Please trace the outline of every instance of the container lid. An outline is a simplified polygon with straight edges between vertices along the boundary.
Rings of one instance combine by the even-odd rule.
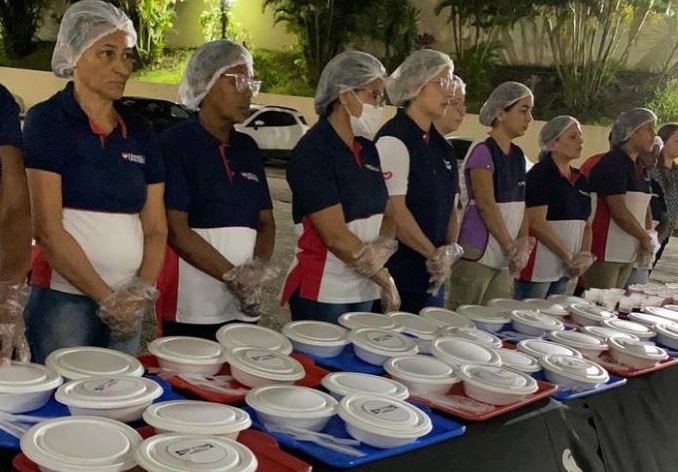
[[[338,415],[346,422],[370,433],[395,438],[417,438],[428,434],[432,429],[432,423],[428,415],[412,404],[386,396],[368,393],[355,393],[343,397],[337,410]]]
[[[517,300],[509,298],[495,298],[488,301],[487,306],[490,307],[497,307],[506,310],[510,311],[515,310],[527,310],[531,309],[530,304],[524,301]]]
[[[630,320],[650,326],[654,326],[658,324],[669,324],[674,322],[662,317],[645,313],[637,312],[633,312],[628,315]]]
[[[407,387],[401,383],[394,380],[369,374],[348,372],[336,372],[326,375],[321,382],[323,387],[327,390],[342,396],[357,392],[374,393],[389,396],[403,400],[409,397],[409,392]]]
[[[212,365],[226,362],[226,348],[217,342],[200,338],[184,336],[170,336],[156,339],[147,345],[150,353],[159,358],[174,362],[198,365]]]
[[[646,313],[662,317],[674,322],[678,322],[678,311],[664,307],[646,307],[641,310]],[[672,305],[666,305],[669,306],[674,306]]]
[[[123,423],[103,417],[75,416],[57,418],[38,423],[24,434],[20,442],[22,451],[29,459],[42,467],[61,472],[78,470],[104,472],[126,472],[136,465],[134,453],[142,439],[137,431]]]
[[[500,393],[509,393],[527,395],[538,391],[538,384],[532,377],[523,372],[501,367],[478,365],[465,365],[460,368],[460,373],[462,380],[478,387],[484,390]]]
[[[458,369],[434,357],[425,355],[414,355],[410,356],[400,356],[391,358],[384,363],[384,368],[390,375],[407,380],[422,380],[436,381],[434,380],[448,381],[457,377],[458,373]]]
[[[386,315],[369,312],[350,312],[342,314],[338,319],[338,323],[346,329],[367,328],[374,328],[392,330],[398,330],[400,327],[394,319]]]
[[[609,374],[602,366],[592,361],[578,357],[555,354],[551,354],[541,357],[540,362],[545,369],[568,378],[580,381],[599,384],[606,383],[609,379]]]
[[[75,380],[95,376],[142,376],[144,372],[143,366],[138,359],[119,351],[107,348],[80,346],[57,349],[47,356],[45,364],[48,368],[66,378]]]
[[[632,321],[620,319],[610,319],[606,320],[603,320],[602,325],[604,326],[633,334],[641,339],[654,337],[656,333],[653,329],[644,324]]]
[[[523,339],[517,345],[518,349],[534,357],[539,358],[548,354],[554,354],[569,355],[579,357],[583,357],[581,353],[575,349],[558,343],[536,339]]]
[[[553,331],[548,334],[550,340],[576,349],[597,350],[602,351],[608,348],[607,344],[600,338],[593,335],[570,330],[564,331]]]
[[[644,359],[660,361],[668,358],[668,354],[666,350],[658,346],[651,342],[645,341],[637,341],[620,337],[614,336],[608,339],[608,343],[611,349],[622,352],[631,356]]]
[[[367,351],[375,354],[389,357],[393,357],[398,355],[415,354],[419,351],[415,342],[410,338],[401,334],[386,330],[371,328],[358,328],[350,331],[349,336],[350,341],[357,346]]]
[[[553,300],[537,299],[524,299],[525,302],[531,305],[532,309],[535,309],[540,312],[552,316],[559,317],[566,316],[568,312],[564,305],[557,303]]]
[[[253,388],[246,396],[245,401],[252,408],[263,413],[291,418],[318,418],[330,416],[335,413],[337,402],[335,398],[328,394],[308,387],[281,385],[270,385]]]
[[[240,347],[232,350],[228,355],[228,362],[233,366],[251,375],[271,380],[286,382],[292,382],[304,378],[306,374],[303,365],[298,361],[292,357],[278,352],[260,348]]]
[[[234,433],[249,428],[252,422],[248,413],[242,409],[227,405],[203,401],[191,400],[178,400],[156,403],[147,408],[142,417],[146,423],[158,429],[188,434],[224,435]]]
[[[291,340],[297,342],[314,346],[320,346],[333,347],[345,345],[349,343],[347,336],[348,331],[341,326],[327,322],[307,320],[308,321],[294,321],[286,324],[283,328],[282,333]]]
[[[484,322],[505,323],[509,322],[510,318],[508,314],[508,310],[497,307],[488,307],[476,305],[462,305],[457,308],[458,313],[474,321]]]
[[[59,388],[55,395],[56,400],[66,405],[80,408],[107,409],[136,406],[145,403],[149,403],[162,395],[163,389],[159,384],[147,378],[141,377],[97,377],[70,381]]]
[[[534,310],[513,310],[510,314],[511,320],[539,329],[546,331],[549,330],[564,330],[564,325],[560,320]]]
[[[216,334],[216,339],[228,349],[247,346],[273,350],[285,354],[290,354],[293,349],[291,342],[282,334],[272,329],[250,323],[230,323],[221,327]]]
[[[590,305],[591,303],[587,300],[583,298],[569,295],[555,294],[547,297],[547,299],[564,306],[568,307],[574,304],[586,304]]]
[[[496,336],[492,334],[474,327],[458,327],[450,326],[445,328],[441,328],[440,332],[441,336],[450,336],[470,340],[487,347],[501,347],[502,341]]]
[[[514,369],[523,372],[533,373],[534,372],[538,372],[541,368],[536,358],[515,349],[510,349],[498,348],[494,350],[500,357],[502,366]]]
[[[654,327],[657,332],[658,333],[670,338],[678,340],[678,324],[669,322],[664,324],[658,324]]]
[[[431,347],[431,351],[434,356],[444,361],[455,365],[470,364],[486,364],[499,366],[501,363],[499,356],[493,349],[483,346],[472,341],[454,337],[446,336],[434,340]]]
[[[437,337],[439,329],[437,325],[419,315],[406,312],[397,311],[388,313],[387,316],[393,318],[397,324],[401,326],[401,331],[404,333],[420,338],[420,339],[431,340]]]
[[[436,324],[441,327],[446,327],[450,326],[455,327],[473,327],[475,326],[472,321],[456,312],[442,308],[436,307],[426,307],[419,312],[420,316]]]
[[[582,317],[595,322],[601,322],[606,319],[611,319],[617,317],[613,313],[601,307],[593,305],[587,304],[574,304],[569,306],[570,313],[575,314]]]
[[[623,332],[616,329],[602,326],[585,326],[581,328],[583,333],[592,335],[598,337],[606,342],[610,337],[614,336],[619,337],[623,337],[634,340],[639,340],[639,338],[632,334]]]
[[[136,452],[136,458],[140,466],[148,472],[253,472],[257,469],[258,463],[255,456],[249,448],[235,441],[225,438],[213,436],[198,436],[172,433],[155,435],[143,441]]]
[[[13,362],[9,365],[0,367],[0,393],[20,394],[45,391],[58,388],[63,382],[63,378],[59,375],[41,364]]]

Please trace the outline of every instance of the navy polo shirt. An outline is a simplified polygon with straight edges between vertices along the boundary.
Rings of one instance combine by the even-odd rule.
[[[11,93],[5,87],[0,84],[0,146],[12,146],[23,149],[23,140],[20,126],[19,107]]]
[[[650,179],[651,188],[652,194],[650,202],[650,207],[652,215],[653,222],[660,222],[663,216],[667,211],[667,207],[665,199],[665,195],[661,186],[656,180]]]

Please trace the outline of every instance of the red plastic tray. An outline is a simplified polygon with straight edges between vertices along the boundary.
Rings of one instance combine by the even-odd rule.
[[[475,411],[471,408],[467,409],[425,398],[413,396],[412,398],[415,402],[423,404],[433,409],[450,414],[456,417],[471,421],[484,421],[515,410],[549,396],[557,390],[557,386],[547,382],[537,380],[538,388],[537,392],[516,403],[501,406],[491,405],[479,402],[468,397],[464,393],[462,382],[453,385],[446,396],[458,396],[461,401],[468,402],[480,411]]]
[[[605,368],[610,373],[622,377],[634,377],[642,375],[676,365],[678,364],[678,358],[674,358],[672,357],[664,361],[660,362],[656,365],[645,369],[634,369],[618,364],[611,358],[609,353],[604,353],[596,362]]]
[[[171,377],[167,380],[175,389],[184,390],[189,392],[202,399],[213,402],[220,403],[236,403],[244,400],[246,394],[236,395],[226,394],[209,390],[189,383],[177,377]],[[308,357],[302,354],[292,352],[291,356],[300,362],[303,366],[306,372],[306,376],[294,384],[309,387],[316,387],[320,385],[323,377],[330,372],[318,366]],[[157,360],[153,355],[143,355],[139,357],[140,362],[147,368],[155,368],[159,367]],[[218,375],[231,375],[230,366],[225,363]],[[248,388],[234,380],[230,383],[232,388]]]

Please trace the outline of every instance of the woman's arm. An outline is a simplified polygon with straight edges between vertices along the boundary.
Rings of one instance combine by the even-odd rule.
[[[391,203],[389,199],[385,208],[381,225],[380,230],[380,236],[386,237],[392,239],[396,237],[396,231],[395,220],[393,215],[393,211]]]
[[[590,252],[592,244],[592,217],[587,220],[584,230],[581,247],[580,251],[585,252]]]
[[[406,195],[391,195],[389,199],[395,222],[396,234],[397,239],[426,258],[430,258],[434,253],[436,248],[433,244],[423,232],[410,211],[406,206]]]
[[[355,262],[354,252],[363,244],[359,238],[349,230],[345,222],[345,217],[341,205],[334,205],[309,215],[310,220],[324,243],[330,251],[338,258],[348,265]]]
[[[140,217],[144,238],[143,259],[138,273],[138,277],[152,285],[154,285],[163,266],[164,262],[168,230],[163,197],[165,184],[161,183],[156,184],[151,184],[147,186],[147,199],[140,213]]]
[[[513,241],[507,229],[502,216],[500,212],[494,196],[494,187],[492,171],[486,169],[474,168],[470,170],[470,181],[477,208],[484,223],[490,233],[506,251]],[[522,226],[526,226],[526,220],[524,216]]]
[[[566,245],[560,239],[547,220],[547,216],[548,206],[537,206],[528,208],[526,212],[530,232],[535,235],[538,241],[543,244],[554,253],[563,260],[569,260],[572,255]]]
[[[458,212],[456,206],[456,197],[455,200],[455,205],[454,205],[450,215],[450,219],[448,224],[448,228],[446,236],[446,243],[449,244],[453,243],[457,241],[459,225],[458,218]]]
[[[260,222],[257,234],[254,252],[254,257],[268,262],[271,258],[274,250],[275,242],[275,231],[276,227],[273,213],[274,212],[270,209],[260,211]]]

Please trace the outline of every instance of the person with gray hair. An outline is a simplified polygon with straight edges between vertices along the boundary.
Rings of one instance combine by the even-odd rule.
[[[589,182],[595,209],[593,228],[592,252],[598,258],[585,276],[586,288],[624,288],[637,258],[643,258],[643,254],[655,254],[658,243],[652,233],[652,216],[650,207],[651,187],[643,167],[638,161],[639,154],[652,151],[654,145],[656,117],[652,111],[644,108],[635,108],[619,114],[614,121],[610,136],[611,148],[590,171]]]
[[[164,335],[186,335],[215,340],[219,328],[234,321],[257,322],[261,315],[260,301],[263,286],[272,276],[269,262],[273,252],[275,239],[275,225],[270,194],[263,165],[264,159],[254,140],[249,136],[235,130],[234,126],[248,118],[252,97],[258,93],[261,82],[254,79],[253,57],[242,45],[228,40],[216,40],[204,44],[197,49],[189,60],[179,88],[180,103],[197,112],[184,121],[160,134],[160,144],[166,163],[166,183],[165,200],[169,230],[169,247],[165,267],[160,279],[161,296],[156,311]]]
[[[33,263],[31,282],[33,286],[25,314],[28,339],[35,362],[43,363],[52,351],[66,346],[89,345],[113,348],[135,355],[139,344],[142,320],[151,310],[158,292],[154,287],[163,262],[167,232],[163,201],[164,168],[150,124],[118,102],[132,71],[136,34],[127,15],[109,3],[97,0],[82,0],[68,9],[61,22],[52,61],[54,75],[71,79],[62,91],[31,108],[26,115],[24,127],[25,157],[38,253]]]
[[[384,91],[385,69],[377,59],[364,52],[348,51],[339,54],[329,61],[321,73],[315,96],[315,107],[320,119],[301,139],[292,152],[287,171],[287,179],[292,192],[292,211],[298,237],[296,254],[282,289],[282,303],[289,303],[293,321],[311,319],[336,323],[340,315],[353,311],[370,311],[378,298],[390,310],[397,310],[400,302],[393,280],[383,265],[395,250],[394,227],[389,211],[387,194],[377,152],[371,139],[380,124],[385,100]]]

